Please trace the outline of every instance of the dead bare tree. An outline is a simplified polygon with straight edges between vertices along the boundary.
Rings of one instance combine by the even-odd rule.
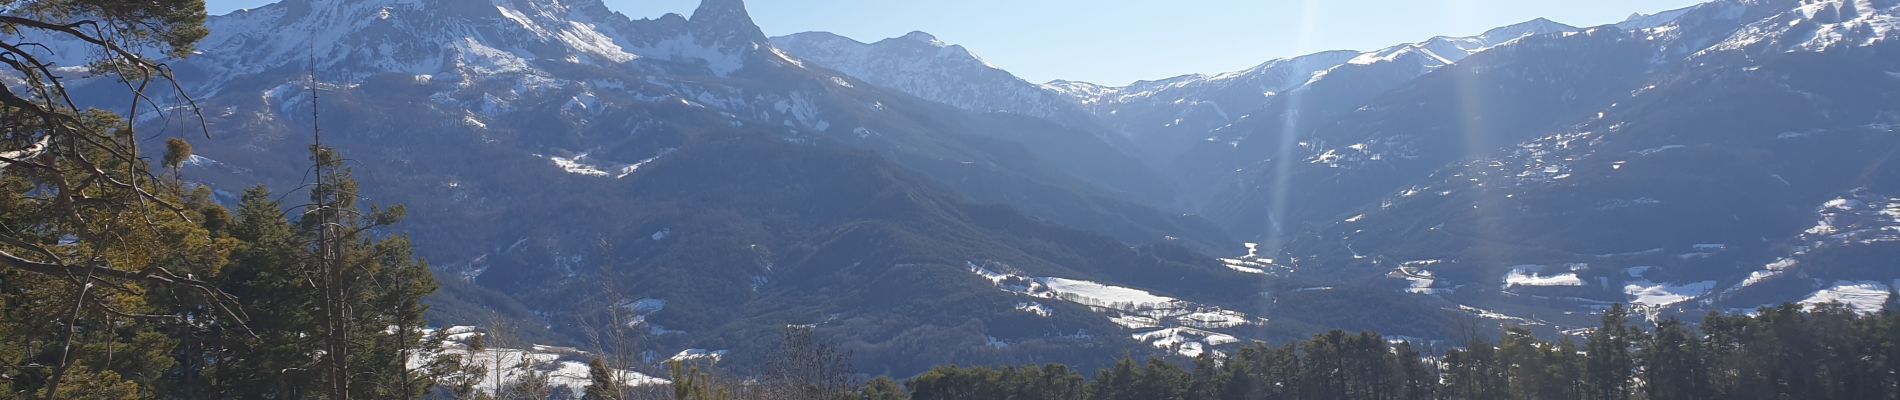
[[[815,327],[794,325],[784,328],[781,344],[766,362],[768,398],[788,400],[836,400],[850,398],[853,386],[849,363],[850,356],[829,343],[821,340],[816,336]]]
[[[594,354],[598,356],[607,367],[614,370],[618,381],[629,382],[633,377],[628,372],[646,363],[642,354],[641,341],[643,337],[641,316],[632,307],[633,296],[614,279],[602,277],[599,287],[590,299],[583,302],[583,311],[576,319]],[[604,238],[597,242],[602,259],[599,272],[603,274],[613,269],[614,242]],[[633,390],[623,387],[618,389],[622,399],[631,398]]]

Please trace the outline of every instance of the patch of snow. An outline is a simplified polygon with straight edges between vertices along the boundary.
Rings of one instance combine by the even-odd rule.
[[[1082,304],[1121,309],[1134,309],[1164,307],[1177,303],[1177,299],[1155,295],[1143,290],[1107,285],[1088,281],[1048,277],[1035,279],[1058,298]]]
[[[1208,347],[1236,343],[1240,340],[1234,336],[1192,328],[1170,328],[1130,335],[1133,339],[1139,342],[1146,343],[1159,349],[1168,350],[1187,357],[1197,357],[1205,353]]]
[[[1137,315],[1125,314],[1110,318],[1111,322],[1128,329],[1135,330],[1142,329],[1157,328],[1161,326],[1159,321],[1155,318]]]
[[[1024,302],[1016,305],[1014,309],[1043,317],[1048,317],[1052,316],[1052,311],[1047,307],[1039,303],[1033,302]]]
[[[663,310],[667,303],[665,299],[649,298],[645,298],[637,300],[622,303],[621,307],[630,312],[640,315],[648,315],[656,313]]]
[[[1648,156],[1672,150],[1682,149],[1688,147],[1683,145],[1667,145],[1663,146],[1641,150],[1634,152],[1638,155],[1643,156]]]
[[[538,374],[545,374],[551,385],[566,387],[577,392],[583,390],[590,384],[588,360],[594,355],[571,348],[535,345],[522,349],[491,346],[481,351],[474,351],[466,344],[476,337],[485,335],[476,327],[459,326],[443,329],[443,355],[458,355],[468,364],[486,366],[491,372],[483,375],[475,385],[478,392],[494,390],[505,382],[513,382],[524,378],[523,371],[518,366],[526,365]],[[660,386],[670,384],[668,380],[654,377],[630,370],[618,370],[619,380],[629,387]],[[424,366],[429,361],[421,355],[414,355],[407,362],[412,368]],[[425,337],[435,332],[425,331]]]
[[[199,167],[219,165],[221,163],[215,160],[194,154],[189,157],[182,163],[187,166],[194,166]]]
[[[710,350],[693,348],[695,349],[687,349],[675,354],[667,359],[669,361],[687,361],[706,360],[716,362],[720,360],[729,353],[727,350]]]
[[[1583,282],[1576,273],[1563,273],[1547,275],[1540,274],[1547,267],[1540,265],[1523,265],[1512,268],[1503,278],[1504,282],[1503,289],[1520,286],[1539,287],[1550,286],[1584,286]]]
[[[1435,289],[1434,286],[1437,282],[1436,274],[1422,267],[1436,264],[1440,260],[1424,260],[1424,262],[1417,261],[1402,263],[1400,267],[1387,274],[1388,277],[1408,281],[1408,287],[1403,291],[1414,294],[1445,294],[1450,293],[1451,289]]]
[[[1872,281],[1840,281],[1829,287],[1813,293],[1798,303],[1805,306],[1812,307],[1823,304],[1839,302],[1846,305],[1857,312],[1870,314],[1879,312],[1885,309],[1886,305],[1892,294],[1890,287],[1883,283]]]
[[[969,261],[969,270],[1007,292],[1039,298],[1063,300],[1087,306],[1113,323],[1129,330],[1160,330],[1136,335],[1137,340],[1145,342],[1163,342],[1156,347],[1173,350],[1179,348],[1197,354],[1211,347],[1234,343],[1232,336],[1207,330],[1232,328],[1256,324],[1264,324],[1266,320],[1254,320],[1244,313],[1152,294],[1142,290],[1071,279],[1042,277],[1029,277],[998,271],[1010,267],[1002,263]],[[1049,309],[1034,301],[1017,304],[1017,310],[1048,316]]]
[[[571,158],[556,156],[548,156],[547,158],[564,171],[571,174],[590,176],[609,176],[608,172],[584,163],[580,160],[586,156],[582,155],[581,157]]]
[[[668,238],[671,234],[670,229],[660,229],[651,235],[650,238],[655,241],[662,241]]]
[[[986,336],[986,346],[991,348],[995,348],[999,349],[1003,348],[1007,348],[1011,345],[1009,343],[1001,339],[991,336]]]
[[[1249,274],[1262,275],[1268,274],[1265,269],[1248,265],[1253,262],[1237,259],[1220,259],[1223,266],[1235,271]]]
[[[1177,317],[1176,320],[1183,326],[1205,329],[1229,328],[1243,326],[1250,324],[1247,315],[1235,311],[1219,310],[1210,310],[1191,313]]]
[[[617,170],[616,178],[624,178],[633,174],[655,161],[677,150],[673,148],[669,148],[661,151],[659,154],[632,164],[621,167]]]
[[[1463,305],[1457,306],[1461,310],[1478,316],[1484,318],[1503,321],[1509,321],[1523,325],[1545,325],[1544,323],[1500,313],[1480,308]]]
[[[1842,198],[1829,201],[1822,206],[1825,210],[1843,211],[1851,212],[1863,206],[1863,203],[1857,200]]]
[[[1715,287],[1716,281],[1707,281],[1684,284],[1655,284],[1645,281],[1638,281],[1624,286],[1624,292],[1630,297],[1630,303],[1635,305],[1653,307],[1662,307],[1676,304],[1696,298],[1706,294]]]

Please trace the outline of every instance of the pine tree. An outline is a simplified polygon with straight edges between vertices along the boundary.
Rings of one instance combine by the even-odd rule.
[[[1436,398],[1440,381],[1438,370],[1435,365],[1427,365],[1420,353],[1414,350],[1410,342],[1401,342],[1394,348],[1394,355],[1397,359],[1399,364],[1398,372],[1402,377],[1401,389],[1396,398],[1407,400],[1427,400]]]
[[[177,343],[168,336],[202,330],[205,324],[240,324],[244,318],[229,305],[230,298],[201,278],[217,273],[227,249],[203,230],[183,203],[177,185],[162,184],[141,152],[132,121],[105,112],[81,110],[70,100],[61,80],[66,71],[53,57],[113,66],[90,71],[103,78],[120,80],[133,91],[131,104],[113,104],[111,108],[138,110],[152,107],[143,88],[171,86],[169,71],[144,55],[187,56],[206,33],[204,2],[197,0],[112,1],[102,0],[47,0],[26,2],[8,1],[0,20],[0,73],[10,78],[0,89],[0,212],[0,306],[0,332],[10,350],[0,351],[0,386],[10,395],[52,398],[115,398],[125,387],[150,396],[190,393],[199,382],[160,382],[164,377],[194,375],[175,370]],[[87,44],[66,55],[40,44],[54,40]],[[216,319],[195,319],[185,313],[216,314]]]
[[[1141,399],[1132,391],[1142,374],[1137,368],[1132,357],[1125,355],[1112,366],[1098,373],[1088,387],[1087,399],[1092,400],[1130,400]]]
[[[1499,365],[1495,346],[1483,340],[1473,340],[1464,349],[1451,351],[1446,357],[1446,395],[1448,399],[1461,400],[1487,400],[1506,399],[1509,385],[1504,368]]]
[[[1530,330],[1519,327],[1512,327],[1507,329],[1504,337],[1501,341],[1497,355],[1501,367],[1505,368],[1509,383],[1510,398],[1527,399],[1560,398],[1563,387],[1570,382],[1555,375],[1556,370],[1552,364],[1554,356],[1546,343],[1539,341]]]
[[[219,276],[219,285],[239,299],[239,304],[255,316],[249,324],[256,333],[223,331],[218,338],[224,347],[215,355],[211,372],[215,397],[232,398],[293,398],[311,391],[317,366],[306,350],[316,346],[311,335],[318,333],[314,286],[301,268],[302,240],[269,190],[260,186],[246,191],[240,200],[236,220],[229,233],[241,243],[232,256],[232,266]]]
[[[1136,381],[1132,391],[1134,398],[1157,400],[1185,400],[1188,392],[1189,375],[1178,367],[1157,358],[1149,360]]]
[[[1655,332],[1642,347],[1643,351],[1639,357],[1643,370],[1644,391],[1649,399],[1675,399],[1692,400],[1708,398],[1710,389],[1707,380],[1709,376],[1703,361],[1703,350],[1698,336],[1681,320],[1671,317],[1657,323]]]
[[[1620,303],[1606,311],[1602,317],[1602,324],[1590,334],[1586,347],[1587,359],[1584,370],[1586,387],[1585,398],[1593,400],[1626,400],[1630,398],[1635,362],[1631,350],[1640,332],[1628,326],[1629,313]]]
[[[596,357],[589,360],[589,384],[582,395],[582,400],[625,400],[623,386],[617,377],[618,372],[608,367],[603,359]]]
[[[703,370],[698,366],[688,366],[682,361],[670,361],[668,365],[673,387],[673,400],[732,400],[731,389],[718,384],[711,373]]]

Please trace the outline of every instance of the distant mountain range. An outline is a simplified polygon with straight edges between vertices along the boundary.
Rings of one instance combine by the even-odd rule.
[[[785,324],[809,324],[857,355],[861,371],[905,375],[939,364],[1062,362],[1089,367],[1126,352],[1191,356],[1258,340],[1285,341],[1328,329],[1371,329],[1426,341],[1454,338],[1474,321],[1529,326],[1551,335],[1594,324],[1592,313],[1615,303],[1635,303],[1652,315],[1740,309],[1778,302],[1843,300],[1870,311],[1889,306],[1900,277],[1900,170],[1886,164],[1900,149],[1900,65],[1897,0],[1723,0],[1598,27],[1574,27],[1540,19],[1468,37],[1440,37],[1368,52],[1338,51],[1274,60],[1240,72],[1185,76],[1115,87],[1068,81],[1032,84],[924,32],[868,43],[818,31],[768,39],[737,0],[707,0],[691,15],[632,20],[593,0],[317,0],[280,3],[213,18],[198,56],[173,62],[215,136],[200,140],[186,176],[233,194],[254,181],[289,190],[299,185],[312,115],[355,166],[372,202],[409,204],[413,218],[402,227],[447,283],[431,318],[444,325],[479,324],[497,315],[535,327],[536,340],[578,343],[583,325],[616,308],[632,311],[653,355],[721,351],[736,368],[755,367]],[[168,113],[145,123],[174,127],[197,122]]]

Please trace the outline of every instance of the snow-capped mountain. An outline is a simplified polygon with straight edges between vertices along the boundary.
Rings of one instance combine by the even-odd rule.
[[[1900,20],[1895,16],[1898,2],[1890,0],[1825,0],[1805,3],[1795,8],[1752,23],[1725,40],[1705,50],[1705,52],[1740,51],[1809,51],[1814,52],[1883,44],[1900,37]]]
[[[989,63],[962,46],[946,43],[927,33],[917,32],[868,44],[826,32],[808,32],[773,38],[773,44],[797,57],[852,76],[870,83],[974,112],[1004,112],[1052,120],[1078,126],[1090,126],[1088,114],[1058,94],[1048,92],[1038,85],[1023,80]]]
[[[1737,309],[1781,301],[1849,300],[1866,310],[1891,302],[1900,180],[1888,166],[1900,120],[1900,59],[1893,43],[1897,0],[1724,0],[1599,27],[1576,28],[1541,19],[1468,37],[1440,37],[1368,52],[1336,51],[1271,61],[1243,71],[1178,77],[1115,88],[1070,80],[1032,85],[967,51],[919,33],[868,44],[819,32],[767,39],[737,0],[706,0],[692,15],[630,20],[594,0],[320,0],[274,4],[214,18],[197,57],[173,63],[216,137],[200,142],[188,175],[226,191],[261,181],[280,188],[298,187],[308,128],[320,114],[327,142],[353,157],[372,202],[410,204],[413,218],[404,228],[451,283],[437,302],[437,318],[470,323],[497,309],[559,338],[598,312],[632,312],[655,354],[721,354],[740,365],[763,358],[762,340],[787,324],[817,324],[881,371],[914,372],[945,362],[994,363],[1027,358],[1095,366],[1124,351],[1188,355],[1333,329],[1375,329],[1412,338],[1450,338],[1460,314],[1561,331],[1591,323],[1590,313],[1613,302],[1634,302],[1655,313]],[[1263,240],[1231,260],[1201,255],[1240,247],[1229,235]],[[1144,204],[1185,205],[1165,212]]]
[[[1259,219],[1281,206],[1284,218],[1324,219],[1316,231],[1296,233],[1285,255],[1298,275],[1323,282],[1354,282],[1451,302],[1480,316],[1560,330],[1590,325],[1590,313],[1614,303],[1632,303],[1651,313],[1695,317],[1706,311],[1746,311],[1762,305],[1842,300],[1859,310],[1879,310],[1891,304],[1895,242],[1889,208],[1899,178],[1885,166],[1900,115],[1894,96],[1900,62],[1888,30],[1875,28],[1897,11],[1889,2],[1720,1],[1620,24],[1528,39],[1483,53],[1425,75],[1293,139],[1294,162],[1268,163],[1223,199]],[[1282,181],[1301,190],[1276,204],[1270,190]]]
[[[1280,120],[1276,114],[1287,111],[1268,109],[1274,102],[1305,101],[1307,97],[1327,97],[1300,93],[1304,91],[1325,91],[1326,80],[1344,81],[1342,89],[1372,95],[1484,50],[1528,36],[1572,31],[1576,28],[1541,19],[1488,31],[1472,37],[1437,37],[1423,42],[1403,44],[1371,52],[1333,51],[1270,61],[1246,70],[1212,75],[1189,75],[1157,81],[1142,81],[1126,87],[1110,87],[1078,82],[1057,81],[1044,86],[1056,92],[1067,94],[1103,120],[1130,135],[1162,163],[1172,163],[1197,142],[1225,143],[1246,139],[1221,128],[1249,119]]]
[[[193,82],[215,86],[229,80],[263,73],[315,69],[326,74],[406,73],[451,81],[465,81],[496,75],[545,75],[556,66],[659,68],[697,67],[703,72],[726,77],[756,61],[788,63],[792,61],[774,56],[738,1],[710,1],[701,6],[690,20],[673,13],[657,20],[630,20],[593,1],[523,0],[466,1],[430,0],[315,0],[279,3],[213,18],[208,25],[212,33],[199,46],[199,54],[190,61],[206,77]]]
[[[1246,70],[1215,75],[1190,75],[1155,81],[1141,81],[1125,87],[1107,87],[1084,82],[1056,81],[1043,85],[1046,89],[1066,95],[1135,142],[1145,155],[1164,163],[1210,131],[1233,122],[1260,107],[1273,98],[1298,87],[1313,79],[1316,75],[1356,57],[1358,53],[1341,51],[1270,61]]]
[[[1123,351],[1163,352],[1084,304],[1045,302],[1045,317],[1015,309],[1022,295],[999,290],[965,267],[972,260],[1004,261],[1021,273],[1131,287],[1210,307],[1244,305],[1254,283],[1193,250],[1232,247],[1224,232],[1195,217],[1157,210],[1133,200],[1171,196],[1166,182],[1095,132],[1024,115],[970,112],[894,91],[795,57],[774,47],[751,21],[739,0],[707,0],[691,15],[633,21],[592,0],[322,0],[277,3],[210,19],[211,35],[188,60],[168,60],[200,108],[214,138],[197,140],[187,176],[212,185],[226,198],[259,181],[284,190],[300,187],[311,124],[321,121],[324,142],[350,156],[368,202],[408,204],[411,218],[401,227],[449,283],[434,304],[438,324],[483,323],[497,313],[547,331],[526,334],[555,341],[575,339],[581,322],[621,300],[664,299],[667,307],[640,315],[652,351],[670,354],[687,349],[729,350],[738,366],[764,357],[766,340],[785,324],[813,324],[856,344],[877,368],[915,372],[944,362],[987,362],[1043,352],[1089,366]],[[147,117],[148,131],[175,133],[197,114],[174,112]],[[95,91],[75,79],[80,98]],[[1021,347],[996,348],[987,338]]]

